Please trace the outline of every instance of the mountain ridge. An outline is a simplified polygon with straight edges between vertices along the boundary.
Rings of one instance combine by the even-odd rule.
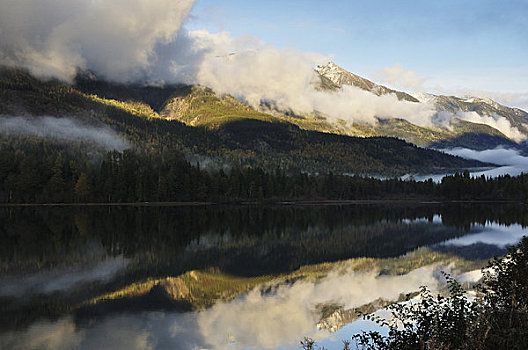
[[[409,94],[399,91],[391,89],[382,85],[379,85],[367,79],[347,71],[330,61],[325,65],[318,65],[315,70],[322,79],[326,79],[331,82],[334,86],[333,88],[342,88],[345,85],[355,86],[363,90],[371,92],[378,96],[388,94],[395,94],[399,100],[404,100],[412,102],[419,102],[416,98]],[[327,84],[326,88],[332,88],[332,87]],[[325,85],[322,81],[323,87]]]
[[[379,96],[393,94],[401,101],[431,104],[436,110],[437,114],[434,118],[437,122],[436,127],[425,127],[414,124],[405,126],[407,121],[393,122],[394,128],[387,128],[387,123],[381,121],[376,125],[370,125],[362,130],[369,130],[365,135],[388,136],[398,137],[418,145],[428,147],[434,147],[439,141],[447,147],[459,147],[463,146],[458,141],[466,133],[477,135],[481,134],[493,136],[495,141],[488,144],[484,141],[492,139],[486,137],[481,140],[476,139],[474,144],[465,142],[464,146],[475,149],[492,148],[502,143],[507,146],[516,148],[526,152],[527,148],[524,141],[528,136],[528,113],[521,109],[504,106],[490,99],[473,96],[462,97],[438,95],[424,93],[408,94],[404,92],[391,89],[349,72],[330,61],[325,65],[316,66],[315,72],[319,75],[321,82],[316,88],[325,91],[335,91],[347,85],[356,87]],[[343,132],[359,136],[365,136],[357,132],[356,122]],[[497,128],[502,126],[502,131]],[[504,134],[508,131],[510,135]],[[500,137],[503,141],[499,142]]]

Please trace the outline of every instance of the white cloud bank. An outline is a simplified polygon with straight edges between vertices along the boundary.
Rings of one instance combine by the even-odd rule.
[[[460,119],[466,121],[479,124],[484,124],[489,126],[498,130],[511,139],[518,142],[525,140],[528,137],[516,128],[512,126],[509,120],[501,116],[496,114],[489,116],[484,115],[480,115],[475,112],[459,112],[454,115]]]
[[[0,4],[0,63],[27,68],[35,75],[45,77],[57,77],[61,79],[72,79],[79,67],[93,70],[113,80],[121,81],[137,78],[157,60],[155,49],[156,45],[171,42],[177,35],[193,4],[191,0],[6,0]]]
[[[504,166],[515,166],[523,169],[528,172],[528,157],[522,156],[518,150],[501,147],[496,147],[498,148],[480,151],[463,148],[444,149],[443,152],[453,155],[456,155],[468,159],[472,159]]]
[[[492,177],[502,176],[507,174],[511,176],[517,176],[523,173],[528,173],[528,157],[523,156],[519,150],[500,147],[481,151],[464,148],[443,149],[439,150],[448,154],[463,157],[461,158],[478,160],[483,162],[495,164],[501,166],[489,169],[470,171],[470,176],[475,177],[479,177],[483,175],[486,177]],[[416,181],[423,181],[430,178],[436,182],[440,182],[445,175],[452,175],[452,173],[443,173],[439,174],[429,174],[413,176]]]

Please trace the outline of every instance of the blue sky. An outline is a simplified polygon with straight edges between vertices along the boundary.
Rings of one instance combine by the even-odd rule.
[[[227,31],[236,37],[247,34],[257,37],[267,44],[282,48],[291,48],[333,56],[335,62],[346,69],[377,81],[384,79],[379,72],[385,68],[398,64],[405,70],[410,70],[424,81],[423,88],[432,92],[459,93],[463,90],[520,93],[528,93],[528,1],[473,1],[455,0],[433,1],[383,1],[379,0],[359,1],[284,1],[197,0],[187,25],[188,29],[205,29],[211,32]]]

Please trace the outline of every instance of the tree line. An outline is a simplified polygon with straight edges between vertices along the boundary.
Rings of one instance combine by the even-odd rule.
[[[384,179],[328,173],[313,175],[294,169],[264,169],[259,167],[239,166],[223,169],[204,169],[198,162],[190,163],[179,150],[173,149],[147,151],[131,150],[106,152],[103,156],[83,152],[81,148],[67,148],[53,143],[40,142],[26,145],[25,147],[4,145],[0,152],[0,203],[109,202],[142,202],[149,201],[172,202],[206,201],[221,202],[281,200],[335,200],[420,198],[454,200],[507,200],[526,201],[528,192],[528,173],[513,177],[506,175],[493,178],[471,177],[468,171],[444,177],[439,184],[430,179],[425,181],[405,180],[398,178]]]

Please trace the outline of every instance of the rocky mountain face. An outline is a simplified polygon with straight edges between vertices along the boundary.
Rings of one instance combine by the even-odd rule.
[[[517,128],[526,135],[528,135],[528,113],[520,109],[507,107],[487,98],[473,97],[470,96],[464,97],[449,96],[421,93],[414,96],[421,102],[429,102],[433,103],[439,111],[445,111],[456,114],[458,112],[475,112],[482,116],[490,116],[495,119],[503,117],[510,122],[511,126]]]
[[[395,94],[399,99],[414,102],[419,102],[416,98],[404,92],[393,90],[384,86],[376,84],[369,80],[349,72],[332,62],[327,63],[329,64],[316,66],[316,72],[321,76],[321,87],[324,89],[338,89],[345,85],[355,86],[364,90],[369,91],[379,96],[386,94]]]
[[[420,93],[412,95],[383,86],[349,72],[330,61],[327,65],[317,66],[315,70],[321,80],[317,87],[321,90],[334,91],[339,89],[346,85],[357,87],[379,96],[387,94],[395,94],[399,100],[432,105],[436,109],[437,114],[434,119],[437,123],[436,127],[421,127],[401,119],[392,119],[380,120],[378,125],[361,125],[356,122],[344,129],[344,133],[359,136],[389,136],[401,138],[421,146],[446,148],[457,147],[464,147],[476,149],[494,148],[500,145],[525,150],[526,146],[524,140],[528,138],[528,113],[520,109],[507,107],[489,99],[477,97],[462,97],[438,95]]]

